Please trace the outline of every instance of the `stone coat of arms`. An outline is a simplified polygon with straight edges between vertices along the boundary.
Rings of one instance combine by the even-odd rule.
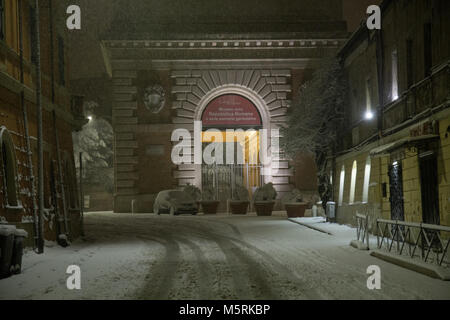
[[[144,90],[143,98],[143,101],[146,108],[153,113],[159,113],[163,108],[165,104],[165,92],[162,86],[158,84],[153,85],[149,86]]]

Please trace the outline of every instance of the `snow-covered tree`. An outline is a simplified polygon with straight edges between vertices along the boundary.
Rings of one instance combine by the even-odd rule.
[[[331,196],[331,189],[329,175],[327,168],[327,159],[333,152],[338,135],[337,129],[343,119],[343,112],[347,94],[347,86],[342,67],[339,61],[335,58],[324,59],[321,65],[313,74],[312,79],[301,86],[296,97],[288,111],[288,121],[287,126],[281,129],[282,137],[281,143],[286,153],[292,157],[294,157],[299,154],[308,154],[313,155],[318,169],[318,190],[324,206]]]
[[[85,102],[85,112],[89,122],[83,126],[82,130],[73,134],[74,150],[75,153],[76,167],[79,168],[79,159],[78,154],[82,151],[83,169],[83,178],[86,183],[95,184],[101,184],[105,186],[105,190],[112,192],[113,186],[113,172],[112,168],[113,162],[113,129],[109,122],[102,118],[95,116],[95,107],[98,105],[94,102]]]

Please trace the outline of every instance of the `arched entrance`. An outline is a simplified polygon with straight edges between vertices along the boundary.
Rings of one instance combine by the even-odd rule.
[[[201,112],[202,130],[202,141],[203,163],[201,167],[201,189],[209,188],[214,189],[217,198],[224,206],[227,199],[230,199],[238,186],[242,186],[246,188],[251,196],[257,187],[263,184],[262,168],[259,156],[260,142],[260,129],[263,129],[263,121],[260,113],[254,102],[239,93],[223,93],[215,96],[207,102]]]
[[[2,172],[1,173],[2,179],[1,183],[3,191],[3,201],[5,206],[16,207],[20,205],[17,184],[17,162],[15,153],[15,149],[13,140],[8,130],[4,126],[0,126],[0,163]]]

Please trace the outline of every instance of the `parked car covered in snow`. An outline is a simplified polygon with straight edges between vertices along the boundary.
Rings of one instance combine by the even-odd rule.
[[[153,212],[158,215],[162,213],[168,213],[171,215],[181,214],[186,213],[195,215],[198,211],[198,207],[196,201],[187,193],[183,191],[179,190],[166,190],[159,192],[155,200],[153,208]]]

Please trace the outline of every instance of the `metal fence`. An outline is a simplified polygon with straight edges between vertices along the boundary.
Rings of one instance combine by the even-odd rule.
[[[263,177],[261,174],[262,170],[262,166],[258,164],[242,164],[238,165],[202,165],[202,188],[208,187],[212,188],[217,192],[216,196],[218,200],[223,200],[230,199],[236,186],[240,185],[246,187],[251,195],[255,188],[261,186],[263,183]]]
[[[356,215],[357,227],[357,240],[367,245],[367,248],[369,248],[369,217],[366,215],[361,214],[357,213]]]
[[[450,264],[448,258],[450,242],[450,227],[423,223],[406,222],[397,220],[375,219],[376,229],[371,231],[377,235],[377,249],[385,249],[389,252],[394,252],[400,255],[407,255],[412,258],[420,254],[421,259],[426,262],[432,260],[440,266]],[[357,226],[357,240],[360,241],[369,248],[369,240],[370,216],[357,213],[355,217]]]
[[[446,259],[450,242],[450,227],[430,224],[407,222],[395,220],[376,219],[377,242],[377,246],[380,250],[383,246],[390,252],[394,251],[400,255],[405,254],[405,247],[409,248],[407,254],[413,259],[419,249],[421,258],[426,262],[430,260],[430,254],[433,258],[434,262],[441,266],[444,262],[449,263]],[[447,233],[447,239],[441,235]]]

